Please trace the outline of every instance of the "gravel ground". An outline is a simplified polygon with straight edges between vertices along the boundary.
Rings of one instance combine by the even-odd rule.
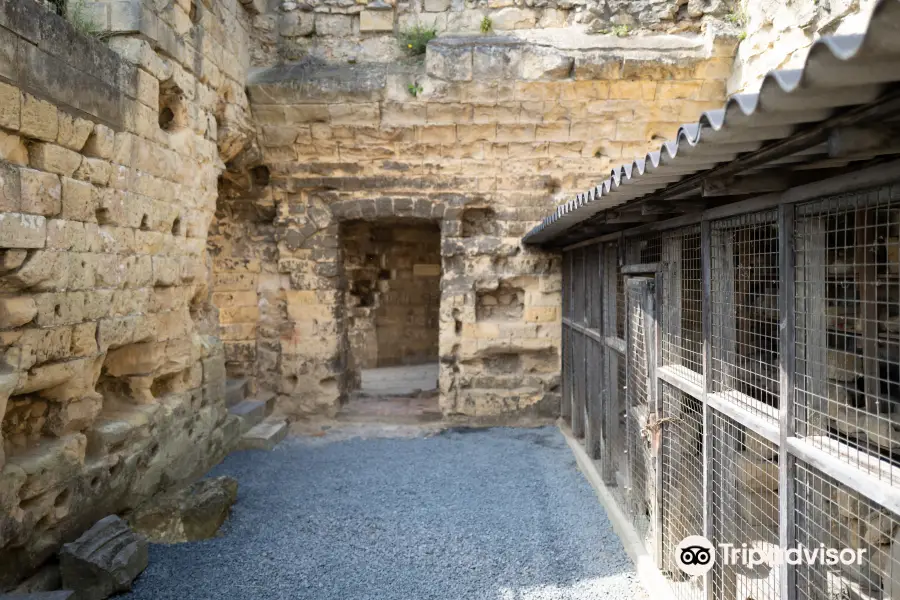
[[[219,538],[171,546],[151,545],[150,564],[126,598],[154,600],[251,599],[381,600],[580,599],[584,600],[645,598],[632,566],[588,483],[579,472],[562,435],[553,427],[533,429],[452,430],[388,437],[289,438],[270,453],[249,451],[231,454],[211,475],[231,475],[240,481],[239,498]]]

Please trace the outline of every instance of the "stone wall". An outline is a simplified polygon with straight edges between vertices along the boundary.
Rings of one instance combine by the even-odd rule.
[[[433,224],[374,224],[364,221],[344,223],[342,231],[344,275],[347,281],[346,305],[349,343],[349,368],[351,372],[360,369],[438,362],[438,318],[440,298],[440,229]]]
[[[210,295],[206,241],[224,161],[232,160],[247,144],[247,100],[243,90],[248,60],[248,15],[237,1],[99,2],[92,9],[99,24],[120,33],[106,44],[85,36],[33,0],[0,0],[0,349],[4,361],[0,378],[0,591],[53,554],[62,541],[73,538],[103,515],[127,510],[161,488],[198,475],[223,456],[238,432],[224,405],[224,358]]]
[[[279,273],[285,286],[280,296],[284,304],[276,366],[279,410],[289,415],[335,414],[354,381],[349,367],[348,282],[343,272],[342,223],[361,220],[372,223],[429,220],[441,228],[440,397],[444,414],[481,418],[516,418],[531,414],[554,415],[558,409],[560,321],[559,306],[560,258],[521,246],[519,239],[559,202],[607,177],[611,166],[641,154],[706,109],[721,106],[737,39],[710,28],[705,35],[591,36],[571,31],[565,39],[535,31],[530,39],[494,36],[461,38],[444,36],[430,43],[424,63],[336,65],[299,64],[276,67],[254,73],[249,88],[253,112],[260,125],[263,160],[270,170]]]
[[[333,63],[362,62],[391,62],[407,55],[402,43],[403,33],[418,28],[434,30],[438,35],[499,33],[557,29],[568,33],[574,30],[595,33],[615,32],[623,36],[639,31],[649,31],[673,33],[698,32],[707,20],[725,17],[733,12],[737,0],[271,0],[266,9],[254,21],[254,64],[264,66],[313,58]]]
[[[835,34],[858,34],[865,31],[876,0],[742,0],[740,11],[735,14],[739,23],[746,32],[746,37],[739,46],[735,61],[733,74],[728,83],[728,93],[757,92],[766,73],[772,70],[800,68],[803,64],[812,43],[821,36]]]

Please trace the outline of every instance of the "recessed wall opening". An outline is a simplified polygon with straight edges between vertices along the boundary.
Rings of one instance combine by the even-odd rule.
[[[357,398],[420,397],[437,389],[441,260],[439,227],[432,222],[380,222],[350,221],[342,225],[341,236],[343,247],[344,272],[347,280],[346,307],[350,379]]]

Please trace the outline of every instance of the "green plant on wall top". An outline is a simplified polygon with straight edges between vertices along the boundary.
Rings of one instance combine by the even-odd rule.
[[[480,26],[480,30],[482,34],[487,34],[491,32],[493,28],[492,20],[488,16],[484,16],[481,22]]]
[[[725,21],[738,27],[744,27],[748,24],[749,18],[746,12],[743,9],[737,8],[731,12],[724,17]]]
[[[630,28],[626,25],[612,25],[610,28],[601,30],[598,32],[601,34],[610,34],[614,35],[618,37],[626,37],[630,32]]]
[[[414,97],[416,97],[423,92],[423,88],[417,81],[412,83],[408,84],[407,88],[410,94]]]
[[[435,28],[430,28],[416,25],[406,30],[399,33],[399,37],[401,48],[411,55],[421,55],[425,54],[428,42],[437,36],[437,32]]]

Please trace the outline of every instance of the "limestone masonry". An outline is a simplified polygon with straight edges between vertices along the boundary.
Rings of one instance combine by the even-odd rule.
[[[560,257],[524,247],[519,240],[555,205],[607,176],[612,165],[639,155],[724,99],[729,78],[733,89],[751,88],[762,70],[801,51],[813,35],[864,14],[865,7],[742,6],[723,0],[86,0],[57,11],[64,1],[0,0],[0,472],[0,592],[13,587],[103,516],[128,513],[154,494],[195,479],[234,447],[242,426],[226,405],[227,379],[246,379],[251,392],[274,398],[275,412],[290,419],[334,417],[359,385],[361,368],[440,362],[439,401],[445,417],[484,423],[558,415],[560,394]],[[417,57],[399,42],[414,28],[437,35]]]

